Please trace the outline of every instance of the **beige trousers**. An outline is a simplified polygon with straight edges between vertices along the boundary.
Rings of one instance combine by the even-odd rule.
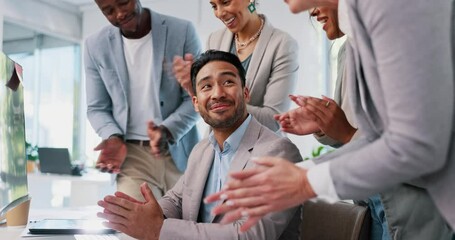
[[[175,165],[170,154],[168,152],[159,158],[154,157],[150,152],[150,147],[146,147],[130,143],[126,143],[128,152],[120,172],[117,176],[117,190],[125,193],[138,200],[143,201],[144,199],[140,190],[140,186],[143,182],[147,182],[153,192],[154,196],[158,199],[162,197],[167,191],[173,187],[182,174]]]

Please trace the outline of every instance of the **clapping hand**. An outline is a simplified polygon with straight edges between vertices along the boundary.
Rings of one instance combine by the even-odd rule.
[[[185,54],[184,58],[183,58],[179,56],[175,56],[173,62],[173,71],[174,75],[179,83],[182,87],[182,88],[186,90],[191,97],[194,95],[192,85],[190,73],[191,71],[191,66],[193,62],[193,55],[191,54]]]
[[[97,203],[104,209],[103,212],[99,212],[96,216],[108,220],[104,224],[105,226],[119,231],[138,239],[143,239],[158,240],[164,219],[162,210],[146,182],[141,185],[141,192],[145,200],[144,202],[139,201],[121,192],[116,192],[114,196],[110,195]]]
[[[125,144],[121,138],[115,136],[104,140],[98,145],[93,149],[96,151],[100,150],[101,152],[99,156],[96,164],[96,168],[101,170],[101,172],[118,173],[120,172],[120,168],[124,161],[126,157],[127,153],[127,149]]]

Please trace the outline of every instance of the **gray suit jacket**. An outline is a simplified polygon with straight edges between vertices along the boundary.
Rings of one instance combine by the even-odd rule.
[[[190,152],[199,139],[195,124],[199,116],[194,110],[191,99],[186,92],[180,86],[170,71],[174,55],[182,56],[186,53],[197,55],[201,52],[200,42],[193,26],[190,22],[150,11],[151,15],[154,63],[159,63],[154,66],[154,78],[160,80],[159,87],[161,112],[163,119],[162,124],[168,128],[175,140],[175,144],[170,144],[171,154],[178,168],[182,171],[186,168],[187,159]],[[119,28],[110,25],[88,38],[85,43],[85,54],[84,58],[85,64],[87,99],[87,113],[90,123],[101,138],[105,139],[116,133],[125,134],[126,132],[130,104],[148,104],[144,103],[128,103],[129,86],[128,71],[124,57],[122,38]]]
[[[159,202],[166,217],[161,232],[160,239],[193,239],[197,240],[204,239],[224,239],[228,240],[237,239],[285,239],[290,240],[299,238],[300,210],[295,207],[282,212],[273,213],[265,216],[260,222],[246,233],[239,234],[239,228],[244,219],[228,225],[222,225],[216,224],[221,220],[221,216],[214,218],[212,223],[198,223],[197,221],[205,185],[207,180],[214,156],[213,146],[209,142],[206,138],[196,145],[190,156],[188,168],[184,174],[177,183]],[[253,117],[241,141],[239,148],[232,161],[230,171],[236,171],[253,167],[254,163],[249,160],[253,157],[266,156],[279,156],[296,162],[302,160],[296,146],[287,139],[279,136],[260,124]]]
[[[298,76],[298,46],[296,41],[288,34],[272,26],[270,22],[266,19],[263,29],[253,52],[251,60],[246,76],[246,85],[250,91],[251,98],[246,109],[262,124],[274,131],[279,130],[279,124],[274,120],[273,115],[287,111],[290,106],[290,98],[287,96],[293,92]],[[206,49],[215,49],[229,52],[233,39],[233,33],[225,28],[211,34],[208,39]]]
[[[341,198],[361,199],[404,182],[410,182],[427,190],[440,212],[453,229],[455,228],[455,162],[454,80],[451,46],[451,33],[454,29],[452,16],[453,0],[404,0],[400,1],[390,0],[346,0],[350,22],[352,29],[351,47],[347,48],[347,86],[352,92],[350,96],[357,124],[362,131],[364,137],[355,140],[336,151],[321,158],[322,161],[332,159],[330,171],[338,194]]]

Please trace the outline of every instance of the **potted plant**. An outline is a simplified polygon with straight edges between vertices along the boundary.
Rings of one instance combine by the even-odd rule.
[[[32,173],[36,171],[38,166],[38,164],[37,163],[39,158],[38,153],[38,147],[39,146],[35,145],[34,146],[26,141],[26,148],[27,166],[27,173]]]

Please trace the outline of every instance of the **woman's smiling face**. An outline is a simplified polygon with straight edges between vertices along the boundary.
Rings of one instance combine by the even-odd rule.
[[[328,39],[333,40],[341,37],[344,35],[341,31],[338,24],[338,11],[336,8],[326,7],[320,7],[312,9],[311,14],[312,17],[316,18],[317,21],[323,25],[323,30],[326,32]]]
[[[236,33],[240,32],[247,24],[250,20],[252,16],[248,9],[249,0],[210,0],[210,3],[214,12],[215,16],[222,21],[225,25],[231,32]]]

